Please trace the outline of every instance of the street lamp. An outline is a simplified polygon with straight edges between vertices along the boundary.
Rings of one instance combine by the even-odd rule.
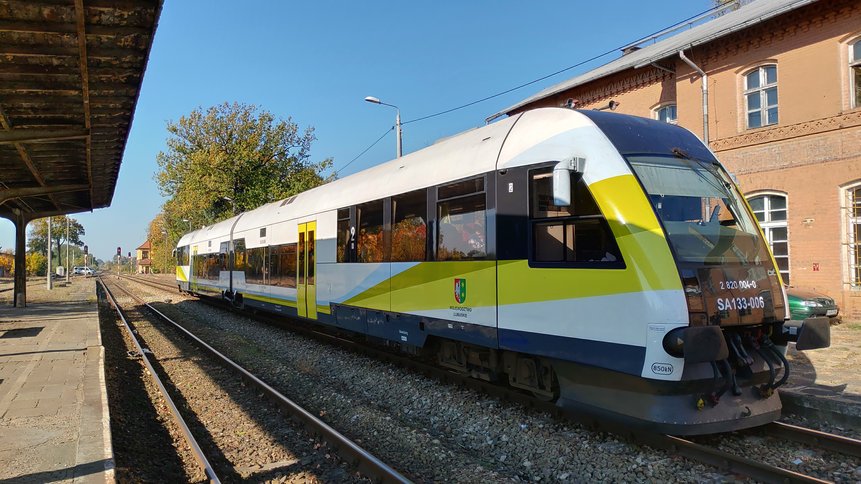
[[[232,210],[232,214],[236,216],[236,205],[234,200],[230,197],[225,196],[221,196],[220,198],[227,201],[231,203]]]
[[[395,108],[397,112],[396,119],[396,124],[397,156],[399,159],[402,155],[402,133],[400,113],[398,107],[394,105],[381,102],[378,98],[371,96],[367,96],[364,101],[376,104],[383,105]]]

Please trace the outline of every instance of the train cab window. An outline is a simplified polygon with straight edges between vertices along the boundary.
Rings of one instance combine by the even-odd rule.
[[[296,288],[297,266],[297,243],[292,243],[269,247],[269,271],[268,284],[276,286],[292,288]]]
[[[571,174],[572,201],[570,206],[553,206],[552,167],[530,171],[530,207],[531,241],[530,264],[546,265],[548,267],[569,266],[574,267],[624,267],[619,249],[607,223],[580,174]]]
[[[437,260],[485,259],[486,255],[486,196],[484,182],[484,177],[480,177],[438,187],[437,198],[437,218],[439,230],[436,242],[437,246]]]
[[[350,208],[343,208],[338,210],[337,215],[337,262],[352,262],[351,252],[350,247],[351,239]]]
[[[422,261],[426,260],[427,236],[427,189],[423,189],[392,197],[392,245],[391,262],[411,262]]]
[[[189,246],[183,246],[176,249],[176,262],[178,266],[189,266]]]
[[[380,200],[357,205],[356,209],[357,223],[357,262],[384,262],[385,258],[383,201]]]

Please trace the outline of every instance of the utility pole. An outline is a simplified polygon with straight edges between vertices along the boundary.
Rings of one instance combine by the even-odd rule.
[[[48,217],[47,249],[47,290],[53,290],[51,269],[52,267],[52,218]]]
[[[66,216],[66,259],[65,274],[66,282],[69,283],[70,281],[70,273],[69,269],[70,259],[70,220],[68,216]]]

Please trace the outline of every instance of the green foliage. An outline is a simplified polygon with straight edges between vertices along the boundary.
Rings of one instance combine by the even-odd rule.
[[[47,257],[40,252],[30,252],[26,254],[26,262],[27,274],[31,276],[45,276],[47,268]]]
[[[171,245],[176,242],[181,234],[191,229],[217,222],[239,213],[317,186],[329,180],[321,174],[333,164],[331,159],[315,162],[310,161],[310,147],[315,138],[311,127],[302,131],[292,119],[276,119],[274,115],[253,105],[224,103],[204,110],[199,108],[175,122],[168,122],[167,150],[156,155],[159,169],[155,176],[161,193],[170,199],[164,204],[164,226],[168,232]]]
[[[27,245],[30,251],[45,254],[48,246],[47,240],[48,226],[48,218],[44,218],[33,221],[29,225],[30,232]],[[62,261],[65,256],[66,230],[66,217],[62,216],[51,217],[52,223],[52,235],[54,251],[57,256],[54,260],[56,261],[56,265],[63,265]],[[69,217],[69,240],[71,245],[81,248],[84,244],[80,238],[85,234],[85,230],[81,224],[75,219]],[[61,247],[58,254],[57,247]]]

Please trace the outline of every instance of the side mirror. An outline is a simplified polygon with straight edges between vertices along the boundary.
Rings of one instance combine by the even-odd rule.
[[[572,172],[579,173],[583,173],[585,166],[585,158],[577,157],[571,157],[556,164],[553,170],[553,197],[555,206],[570,206],[571,202],[571,192],[570,175]]]

